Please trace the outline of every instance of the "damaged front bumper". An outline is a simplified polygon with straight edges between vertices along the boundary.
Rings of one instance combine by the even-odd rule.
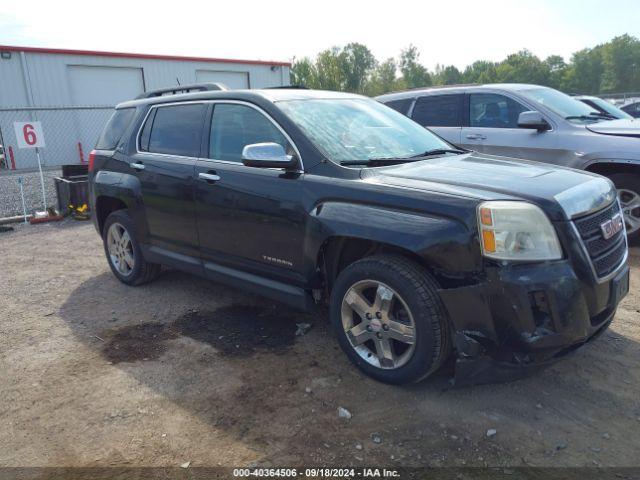
[[[577,276],[568,260],[541,264],[498,266],[489,268],[483,282],[470,286],[441,290],[440,295],[448,312],[454,330],[453,337],[456,354],[455,385],[464,385],[510,381],[527,376],[530,372],[546,367],[601,334],[612,321],[618,304],[628,289],[628,267],[623,265],[612,279],[602,283],[590,282]]]

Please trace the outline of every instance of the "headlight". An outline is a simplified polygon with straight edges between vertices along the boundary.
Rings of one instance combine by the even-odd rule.
[[[553,260],[562,258],[562,251],[556,233],[547,216],[540,208],[530,203],[513,201],[487,201],[478,206],[478,222],[483,254],[487,257],[503,260],[537,261],[542,260]]]

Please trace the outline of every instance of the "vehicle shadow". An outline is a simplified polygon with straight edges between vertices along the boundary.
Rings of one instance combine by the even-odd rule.
[[[546,428],[579,436],[591,431],[601,422],[629,422],[623,416],[611,420],[611,410],[636,415],[640,366],[640,349],[637,342],[630,337],[611,331],[556,365],[527,379],[507,384],[452,388],[450,381],[452,366],[448,365],[426,382],[402,387],[380,384],[359,373],[341,352],[324,317],[300,313],[289,307],[176,271],[165,271],[155,283],[133,288],[122,285],[108,272],[88,279],[71,293],[58,312],[76,338],[104,360],[100,369],[118,369],[215,430],[245,444],[260,455],[262,465],[290,463],[354,464],[374,460],[393,463],[390,456],[405,455],[403,465],[438,464],[438,454],[429,461],[430,455],[451,449],[451,455],[461,455],[460,446],[470,447],[470,455],[499,463],[507,451],[518,459],[524,457],[512,451],[531,433]],[[494,424],[508,428],[521,440],[487,443],[484,432]],[[532,450],[549,448],[542,440],[531,439]],[[349,409],[352,419],[339,418],[338,407]],[[353,446],[363,442],[367,448],[355,451]]]

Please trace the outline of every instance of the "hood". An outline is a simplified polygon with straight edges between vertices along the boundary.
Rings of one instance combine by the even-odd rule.
[[[363,170],[363,178],[371,182],[428,191],[446,191],[458,195],[465,195],[485,200],[508,199],[517,199],[526,200],[538,205],[554,220],[566,220],[595,211],[611,203],[616,197],[616,191],[611,182],[604,177],[572,169],[524,160],[473,153],[454,156],[446,156],[397,165]]]
[[[621,136],[636,137],[640,137],[640,119],[634,119],[622,119],[603,121],[586,125],[586,129],[592,132],[607,135]]]

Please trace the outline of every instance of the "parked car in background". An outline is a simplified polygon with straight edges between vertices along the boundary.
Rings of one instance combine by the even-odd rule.
[[[621,107],[621,109],[630,115],[635,118],[640,118],[640,102],[635,102]]]
[[[572,97],[582,102],[591,107],[596,111],[611,119],[631,119],[633,117],[608,101],[598,97],[581,95]]]
[[[137,100],[119,105],[90,156],[90,195],[94,223],[103,240],[106,258],[115,276],[125,284],[136,285],[155,279],[163,264],[251,291],[309,311],[326,304],[339,344],[351,361],[371,377],[390,383],[413,382],[429,376],[454,354],[458,380],[480,382],[509,379],[556,360],[606,330],[628,288],[627,244],[614,185],[598,175],[531,162],[501,158],[461,150],[398,113],[366,97],[344,93],[288,89],[209,91],[174,96],[150,91]]]
[[[533,160],[590,171],[608,177],[617,187],[629,238],[640,241],[640,122],[634,119],[613,120],[589,106],[559,91],[545,87],[523,84],[490,84],[419,89],[378,96],[377,100],[408,116],[452,143],[482,153]]]

